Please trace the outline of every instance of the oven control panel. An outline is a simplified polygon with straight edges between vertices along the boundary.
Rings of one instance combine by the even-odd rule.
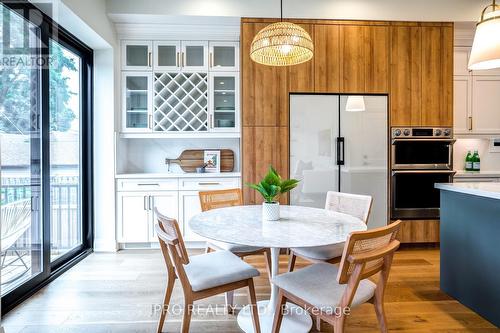
[[[414,127],[397,127],[391,129],[392,138],[411,138],[415,139],[422,138],[452,138],[452,129],[445,127],[434,128]]]

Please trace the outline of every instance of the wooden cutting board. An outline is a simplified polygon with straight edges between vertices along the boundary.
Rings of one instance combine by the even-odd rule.
[[[220,172],[232,172],[234,168],[234,152],[229,149],[204,149],[206,150],[184,150],[178,158],[174,159],[166,159],[166,163],[172,163],[179,164],[181,168],[184,172],[196,172],[196,168],[204,166],[204,151],[207,150],[217,150],[221,152],[221,165]]]

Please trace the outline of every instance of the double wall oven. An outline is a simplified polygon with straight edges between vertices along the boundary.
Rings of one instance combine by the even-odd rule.
[[[415,127],[411,128],[391,128],[391,135],[392,140],[391,159],[392,184],[391,191],[391,219],[439,219],[440,193],[434,187],[435,183],[452,182],[454,174],[453,167],[453,145],[454,141],[451,128],[430,128]]]

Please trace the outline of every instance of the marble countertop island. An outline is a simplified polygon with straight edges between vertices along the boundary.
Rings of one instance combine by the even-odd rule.
[[[500,199],[500,183],[490,182],[464,182],[462,183],[439,183],[435,185],[435,188],[442,190],[444,190],[484,197],[496,199]]]

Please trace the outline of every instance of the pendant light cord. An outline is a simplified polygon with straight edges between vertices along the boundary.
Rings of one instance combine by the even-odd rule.
[[[283,22],[283,0],[280,0],[280,21]]]

